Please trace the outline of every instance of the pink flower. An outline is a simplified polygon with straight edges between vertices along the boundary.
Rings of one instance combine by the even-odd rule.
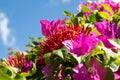
[[[45,76],[46,74],[47,80],[49,80],[52,69],[52,64],[48,64],[47,66],[43,67],[42,72]]]
[[[105,8],[101,5],[103,4],[108,4],[113,10],[114,11],[118,11],[119,7],[119,3],[114,1],[115,0],[99,0],[99,2],[98,3],[94,2],[90,2],[84,3],[81,2],[79,6],[79,11],[81,12],[82,11],[82,7],[80,6],[85,6],[91,10],[96,11],[94,10],[98,10],[97,7],[98,5],[101,11],[105,10],[103,9]],[[108,12],[111,17],[113,15],[108,11],[106,12]]]
[[[93,58],[90,63],[90,65],[92,66],[88,67],[84,64],[80,64],[73,68],[73,70],[75,73],[73,75],[73,79],[76,80],[105,80],[107,72],[107,69],[105,67],[101,66],[99,62],[98,62],[96,58]]]
[[[120,78],[120,67],[114,74],[114,78],[115,80],[119,80]]]
[[[115,47],[111,44],[110,43],[108,40],[108,39],[115,38],[116,34],[115,36],[116,32],[117,26],[114,22],[112,25],[109,21],[105,20],[101,22],[97,22],[96,21],[95,26],[97,29],[101,34],[99,37],[100,40],[103,41],[104,45],[108,48],[112,48]]]
[[[85,35],[84,33],[83,33],[79,35],[77,39],[73,41],[71,40],[69,40],[63,41],[63,44],[70,50],[68,51],[77,55],[77,56],[84,55],[92,51],[96,45],[99,41],[95,33],[90,33],[90,36]]]
[[[119,3],[114,1],[115,0],[103,0],[104,3],[110,5],[110,6],[113,10],[114,11],[118,11],[119,5]],[[119,1],[120,0],[118,0],[118,1]]]
[[[87,19],[90,15],[92,13],[90,12],[85,12],[84,15]]]
[[[86,6],[90,9],[92,10],[96,10],[97,8],[97,6],[98,4],[94,2],[90,3],[89,2],[85,3],[83,3],[81,2],[79,6],[79,11],[81,12],[82,11],[82,7],[80,6]]]
[[[110,38],[114,38],[115,37],[114,33],[115,34],[114,30],[116,27],[116,25],[115,24],[111,24],[109,21],[105,20],[101,22],[97,22],[96,21],[95,26],[100,33],[109,37]]]
[[[64,23],[63,25],[64,20],[59,20],[55,22],[55,21],[50,22],[47,20],[42,20],[40,21],[42,28],[42,34],[46,36],[49,36],[52,32],[52,35],[57,28],[61,28],[65,26]]]
[[[24,59],[22,60],[21,61],[21,71],[24,72],[30,72],[30,71],[32,67],[32,61],[30,60],[31,61],[27,61]]]

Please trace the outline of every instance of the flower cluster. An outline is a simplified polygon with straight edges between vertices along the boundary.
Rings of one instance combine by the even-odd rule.
[[[88,2],[84,3],[80,2],[79,7],[78,13],[77,14],[71,13],[67,11],[64,11],[64,13],[67,17],[64,19],[60,19],[56,21],[40,20],[41,28],[43,36],[37,39],[31,38],[30,37],[31,41],[28,45],[25,46],[29,49],[26,50],[27,54],[26,55],[22,53],[13,51],[10,53],[13,54],[7,58],[9,59],[1,59],[0,66],[0,76],[1,74],[0,79],[9,80],[120,80],[120,15],[120,4],[119,2],[115,2],[112,0],[101,0],[97,2]],[[7,77],[4,79],[3,75]]]

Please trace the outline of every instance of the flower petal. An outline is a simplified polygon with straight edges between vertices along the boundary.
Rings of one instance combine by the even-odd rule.
[[[47,20],[42,20],[40,21],[42,28],[42,34],[46,36],[50,35],[49,34],[49,32],[51,28],[50,22]]]
[[[69,50],[69,52],[76,54],[78,56],[87,54],[94,49],[95,46],[99,41],[95,34],[94,33],[90,33],[90,36],[86,36],[83,32],[82,34],[80,34],[76,40],[72,41],[71,40],[63,41],[63,43]]]

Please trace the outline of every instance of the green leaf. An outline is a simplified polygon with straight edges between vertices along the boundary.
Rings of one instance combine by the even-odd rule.
[[[102,4],[102,6],[103,6],[105,10],[110,11],[108,12],[113,13],[113,11],[111,7],[107,4]]]
[[[1,70],[0,71],[0,80],[15,80],[13,79]]]
[[[18,74],[16,75],[14,80],[26,80],[26,78]]]
[[[112,51],[112,50],[105,47],[103,47],[102,50],[104,51],[105,55],[105,57],[104,64],[108,67],[114,72],[118,70],[117,69],[119,68],[119,66],[118,64],[115,63],[117,62],[115,62],[117,58],[117,54]]]
[[[23,72],[19,74],[24,77],[30,76],[29,75],[29,73]]]
[[[113,45],[117,47],[118,48],[120,48],[120,39],[109,39],[108,41]]]
[[[66,47],[62,47],[61,50],[64,54],[67,54],[68,53],[68,49]]]
[[[98,35],[102,35],[101,34],[96,28],[97,27],[93,27],[92,30],[94,32]]]
[[[117,59],[115,60],[115,64],[119,65],[120,67],[120,52],[118,52]]]
[[[98,12],[99,16],[103,18],[104,19],[110,20],[111,18],[107,12]]]
[[[12,72],[7,68],[3,66],[0,66],[0,70],[6,74],[10,76],[12,76]]]
[[[112,62],[109,66],[112,71],[115,72],[119,69],[119,65],[115,64],[117,63]]]
[[[114,75],[112,71],[113,70],[107,69],[108,71],[106,77],[106,79],[104,80],[114,80]]]
[[[92,14],[89,16],[89,20],[94,23],[95,22],[97,21],[96,18],[95,14]]]
[[[69,74],[63,79],[66,80],[72,80],[71,75]]]
[[[5,74],[12,78],[15,77],[16,73],[18,70],[18,69],[14,67],[9,67],[11,66],[7,67],[9,66],[1,66],[0,64],[0,70]]]
[[[29,53],[28,55],[29,59],[35,62],[36,56],[36,54],[34,53]]]
[[[34,39],[33,37],[29,37],[29,38],[32,42]]]
[[[67,11],[64,11],[64,15],[69,16],[71,19],[74,18],[74,14],[71,13]]]
[[[99,45],[95,46],[94,50],[92,51],[90,55],[93,57],[97,56],[96,57],[99,59],[102,57],[100,55],[104,56],[101,58],[104,58],[105,57],[104,52],[102,49],[103,45],[102,43],[99,43]]]
[[[78,25],[78,18],[75,18],[70,20],[72,21],[74,25]]]
[[[62,52],[59,48],[59,50],[54,50],[53,53],[54,54],[58,56],[63,59],[64,59],[64,57]]]
[[[62,47],[61,50],[63,54],[64,58],[66,58],[68,53],[68,49],[66,47]]]
[[[120,14],[120,11],[116,12],[115,12],[113,16],[114,16],[114,19],[117,23],[120,19],[120,15],[119,17]]]
[[[90,55],[97,58],[103,65],[109,68],[114,72],[118,69],[119,65],[116,63],[117,55],[117,54],[112,51],[112,50],[107,48],[103,46],[98,46],[100,45],[96,46],[95,48]]]
[[[120,26],[120,21],[118,21],[117,25]]]
[[[50,62],[51,53],[46,53],[43,57],[45,60],[46,64],[49,64]]]
[[[77,62],[78,63],[80,64],[81,62],[81,56],[79,57],[75,55],[73,55],[74,58]]]
[[[81,57],[77,57],[76,55],[69,55],[67,59],[66,60],[66,65],[69,66],[70,65],[71,66],[75,66],[81,62]],[[68,63],[68,64],[67,65],[67,63]]]
[[[85,13],[81,12],[77,14],[76,17],[83,17],[84,14]]]
[[[93,11],[88,8],[89,7],[84,6],[80,6],[82,7],[82,12],[91,12]]]

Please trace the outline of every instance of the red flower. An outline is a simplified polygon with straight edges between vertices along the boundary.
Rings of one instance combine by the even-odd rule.
[[[17,54],[19,55],[10,56],[8,57],[8,61],[6,62],[8,66],[10,66],[18,68],[20,71],[21,72],[29,72],[31,70],[32,66],[32,61],[27,59],[26,61],[24,54]]]
[[[65,45],[62,44],[63,41],[68,40],[75,40],[79,35],[80,34],[84,32],[87,36],[91,30],[91,28],[87,27],[88,28],[81,27],[77,25],[75,26],[69,27],[63,24],[64,20],[63,21],[63,22],[58,20],[58,21],[53,23],[55,23],[54,26],[51,22],[48,27],[48,22],[47,20],[47,24],[45,20],[43,21],[42,22],[42,32],[45,32],[47,34],[46,32],[48,31],[50,32],[49,35],[42,34],[45,35],[47,37],[45,41],[40,43],[40,47],[42,48],[42,52],[41,52],[37,61],[37,65],[39,66],[40,64],[44,64],[44,61],[43,56],[45,53],[52,52],[54,50],[56,50],[61,48]],[[44,22],[44,26],[43,24]]]
[[[40,43],[40,46],[43,50],[43,54],[48,52],[52,52],[54,50],[62,48],[63,46],[62,42],[66,40],[75,40],[78,36],[80,33],[85,32],[87,34],[92,30],[90,28],[86,28],[86,29],[85,31],[83,27],[65,27],[63,28],[58,29],[60,28],[58,28],[54,33],[54,34],[49,35],[47,39],[45,39],[47,40],[42,43]]]

